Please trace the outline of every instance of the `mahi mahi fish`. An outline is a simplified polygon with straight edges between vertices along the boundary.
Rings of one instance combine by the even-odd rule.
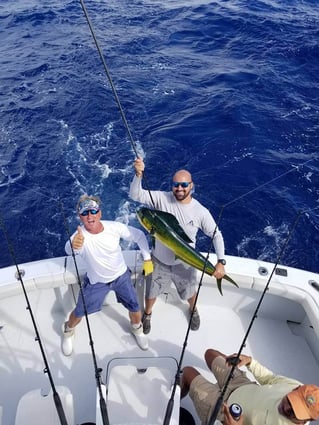
[[[209,275],[213,275],[215,268],[203,255],[195,250],[190,244],[192,242],[186,234],[178,222],[175,216],[169,213],[144,207],[141,207],[137,212],[137,216],[141,224],[149,233],[163,244],[174,252],[176,257],[197,269],[204,272]],[[224,275],[224,279],[238,287],[237,283],[227,275]],[[222,295],[221,283],[222,279],[216,279],[219,292]]]

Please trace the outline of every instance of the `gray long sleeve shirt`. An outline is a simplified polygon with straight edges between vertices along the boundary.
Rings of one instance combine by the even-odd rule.
[[[196,240],[196,236],[199,229],[203,231],[207,236],[212,237],[215,231],[213,243],[218,260],[224,258],[224,243],[222,235],[218,228],[216,230],[216,224],[208,209],[199,203],[196,199],[192,198],[190,203],[184,204],[176,200],[172,192],[156,191],[149,191],[142,188],[142,179],[135,175],[130,186],[129,195],[133,200],[152,207],[156,209],[170,213],[174,215],[185,232],[193,242],[191,245],[195,248]],[[153,254],[158,260],[167,265],[173,265],[180,261],[175,259],[175,254],[170,249],[163,245],[160,241],[156,240],[155,246],[153,249]],[[154,202],[154,206],[150,197],[150,192]]]

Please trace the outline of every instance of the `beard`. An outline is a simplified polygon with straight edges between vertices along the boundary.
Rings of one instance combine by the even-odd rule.
[[[183,191],[174,191],[173,194],[176,200],[181,201],[185,200],[190,194],[190,193],[188,190],[187,192]]]

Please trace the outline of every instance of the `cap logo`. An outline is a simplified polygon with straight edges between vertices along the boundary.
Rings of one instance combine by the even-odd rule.
[[[316,398],[315,400],[314,396],[310,395],[306,397],[306,403],[310,406],[314,405],[316,402]]]

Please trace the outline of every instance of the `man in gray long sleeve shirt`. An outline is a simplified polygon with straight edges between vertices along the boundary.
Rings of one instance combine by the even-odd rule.
[[[193,185],[191,174],[185,170],[177,171],[173,177],[172,192],[156,191],[149,191],[142,188],[142,177],[145,166],[142,159],[138,158],[134,163],[135,175],[131,184],[129,195],[133,200],[166,212],[173,214],[185,232],[193,242],[191,246],[195,246],[197,233],[200,228],[209,238],[214,236],[213,243],[218,260],[214,276],[218,279],[225,275],[224,243],[222,235],[209,211],[191,196]],[[180,260],[175,258],[175,253],[156,239],[153,249],[154,272],[147,280],[146,287],[145,306],[143,318],[144,334],[149,333],[151,328],[151,319],[152,309],[158,295],[165,292],[170,283],[174,283],[181,299],[188,301],[191,315],[192,310],[191,330],[197,330],[200,325],[200,317],[197,309],[193,310],[196,296],[196,270]]]

